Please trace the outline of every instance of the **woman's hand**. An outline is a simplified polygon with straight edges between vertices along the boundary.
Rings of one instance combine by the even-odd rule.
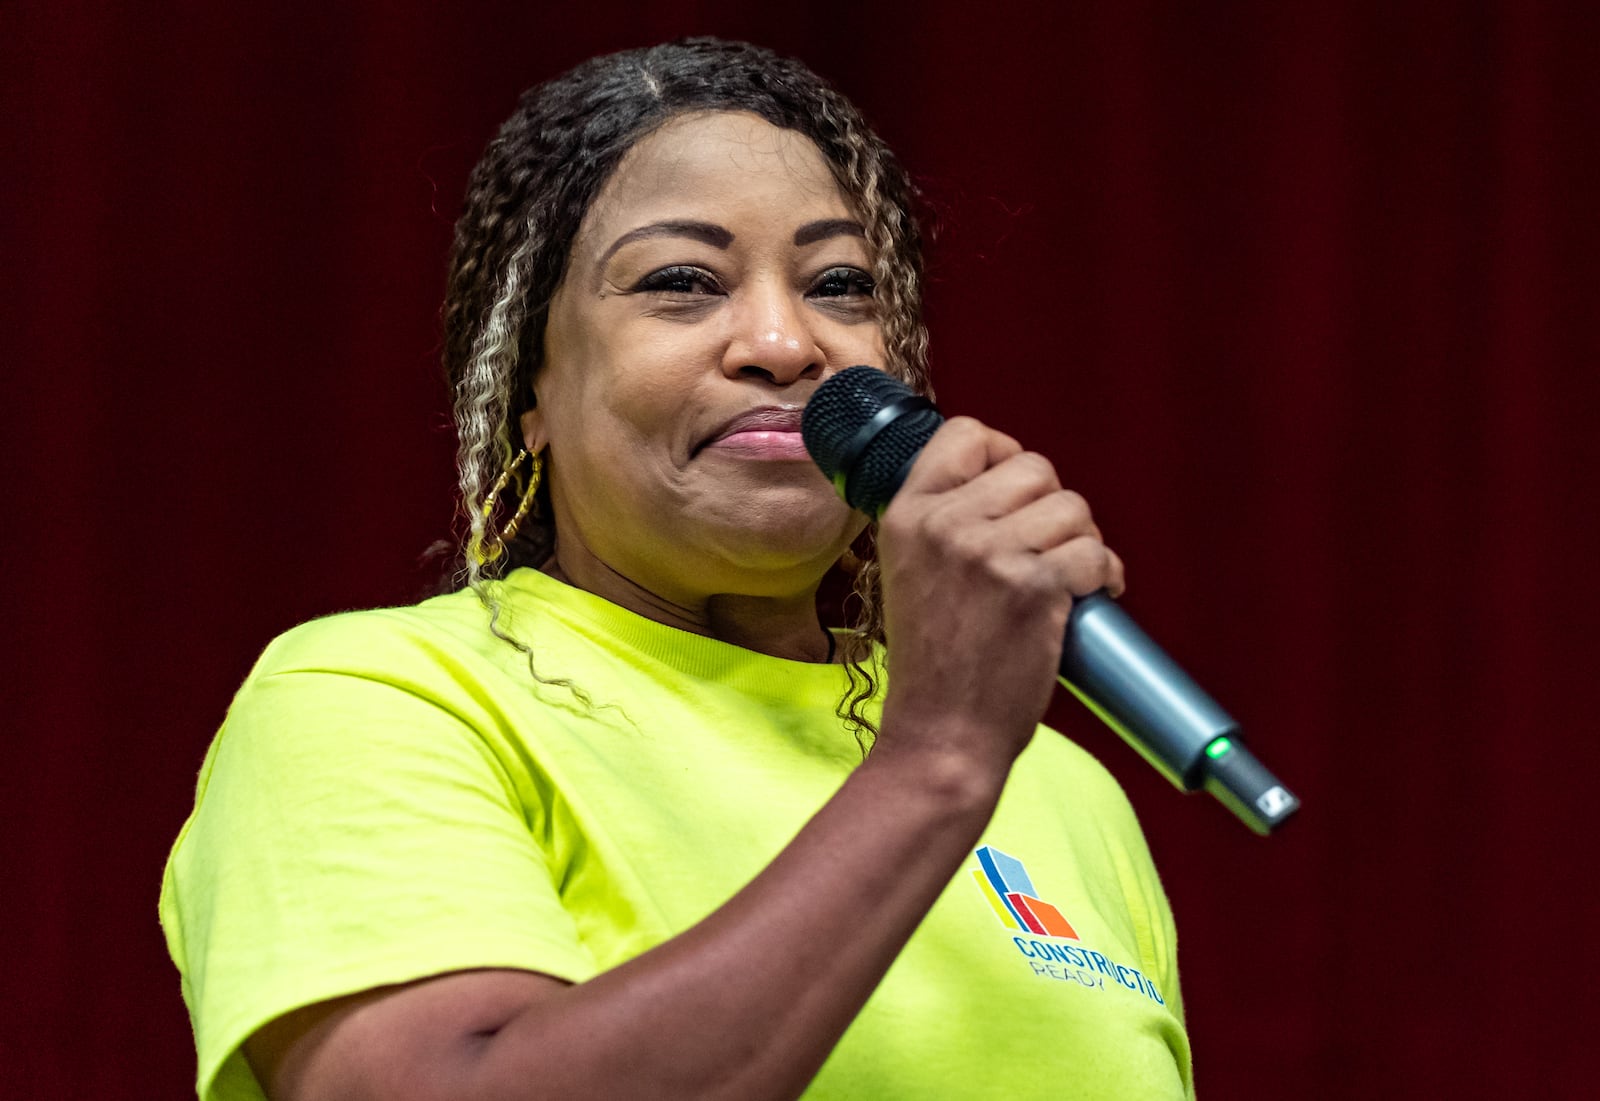
[[[1028,740],[1052,696],[1071,598],[1105,588],[1118,595],[1123,589],[1123,564],[1105,545],[1082,496],[1062,488],[1051,462],[1039,454],[1024,451],[1015,440],[970,418],[952,418],[931,438],[881,520],[878,537],[885,605],[890,682],[879,746],[893,754],[911,748],[936,748],[1003,776]]]

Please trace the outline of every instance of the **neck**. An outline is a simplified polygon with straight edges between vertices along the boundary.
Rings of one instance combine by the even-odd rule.
[[[834,653],[833,637],[821,625],[815,606],[820,578],[794,593],[767,595],[732,593],[702,594],[683,592],[662,596],[663,584],[648,585],[613,568],[573,541],[558,541],[556,552],[542,568],[544,573],[656,622],[775,657],[808,662],[833,661]]]

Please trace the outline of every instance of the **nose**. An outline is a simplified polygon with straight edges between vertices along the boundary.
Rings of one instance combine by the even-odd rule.
[[[723,372],[730,377],[761,378],[782,387],[803,379],[821,377],[825,358],[812,329],[813,321],[801,296],[788,287],[772,282],[748,288],[732,313],[733,330],[725,350]]]

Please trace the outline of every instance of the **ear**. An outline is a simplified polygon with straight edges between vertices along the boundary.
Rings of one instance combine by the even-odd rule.
[[[524,444],[530,455],[537,455],[544,449],[548,442],[541,408],[536,406],[520,415],[520,424]]]

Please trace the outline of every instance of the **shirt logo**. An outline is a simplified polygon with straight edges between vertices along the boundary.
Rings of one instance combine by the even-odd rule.
[[[970,873],[1003,925],[1010,929],[1075,940],[1079,938],[1071,925],[1055,906],[1040,899],[1022,862],[991,846],[983,846],[974,851],[980,865]]]
[[[1139,969],[1125,965],[1082,942],[1078,933],[1057,907],[1041,899],[1021,861],[987,844],[974,851],[979,867],[970,870],[976,885],[1003,926],[1013,933],[1012,942],[1035,976],[1103,992],[1113,985],[1143,996],[1158,1005],[1166,1005],[1162,992]]]

